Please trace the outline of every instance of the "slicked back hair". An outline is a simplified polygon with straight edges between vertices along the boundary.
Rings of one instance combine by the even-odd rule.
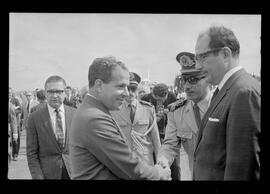
[[[119,61],[114,57],[110,56],[106,57],[98,58],[96,58],[92,63],[89,68],[88,75],[89,88],[92,88],[90,87],[94,86],[96,80],[99,79],[106,83],[110,82],[112,78],[112,71],[118,66],[125,70],[129,71],[128,70],[123,62]]]
[[[47,84],[51,82],[57,82],[62,81],[65,87],[66,85],[66,84],[65,80],[61,77],[57,75],[52,75],[54,76],[51,76],[46,80],[45,85],[45,90],[47,85]]]
[[[206,33],[209,37],[210,38],[209,45],[208,45],[210,49],[214,49],[218,48],[227,47],[231,49],[233,58],[234,57],[238,57],[240,53],[240,45],[238,40],[233,32],[229,29],[223,26],[217,26],[213,25],[205,32],[199,35],[198,39],[203,35]]]

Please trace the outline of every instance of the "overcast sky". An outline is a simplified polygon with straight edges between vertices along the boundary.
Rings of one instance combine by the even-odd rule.
[[[46,79],[51,75],[57,74],[63,77],[70,86],[80,88],[87,84],[87,76],[89,66],[95,58],[111,55],[124,62],[130,70],[136,72],[143,78],[147,78],[149,71],[149,76],[150,80],[164,83],[172,85],[175,77],[179,71],[180,67],[175,58],[178,53],[183,51],[194,52],[197,37],[200,32],[213,24],[221,24],[233,30],[240,43],[240,63],[249,73],[260,74],[261,62],[261,57],[260,53],[261,47],[261,15],[216,15],[194,14],[99,14],[57,13],[11,13],[10,15],[9,86],[16,90],[33,90],[36,88],[43,88]]]

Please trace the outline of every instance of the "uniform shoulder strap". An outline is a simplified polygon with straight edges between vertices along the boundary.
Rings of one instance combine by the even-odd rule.
[[[186,99],[180,99],[168,105],[168,108],[170,112],[172,112],[183,106],[187,103],[188,100]]]

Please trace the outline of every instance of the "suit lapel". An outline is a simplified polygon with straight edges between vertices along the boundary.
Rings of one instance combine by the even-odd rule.
[[[43,119],[42,117],[44,123],[46,132],[49,136],[54,144],[60,152],[60,149],[57,143],[55,134],[53,130],[53,128],[50,117],[49,112],[47,105],[46,105],[44,109],[44,114],[41,115],[43,115]]]
[[[203,133],[203,131],[208,121],[209,117],[213,112],[217,106],[222,100],[225,96],[227,92],[231,87],[237,78],[242,75],[245,71],[243,68],[232,75],[226,82],[222,88],[218,93],[217,95],[210,104],[209,108],[208,109],[203,118],[198,135],[198,138],[195,150],[196,151],[199,144],[201,140]]]

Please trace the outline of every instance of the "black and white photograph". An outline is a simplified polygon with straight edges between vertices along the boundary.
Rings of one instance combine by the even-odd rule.
[[[9,88],[8,123],[8,159],[7,180],[47,180],[124,180],[165,181],[261,181],[261,25],[262,15],[256,14],[129,13],[55,13],[9,12]]]

